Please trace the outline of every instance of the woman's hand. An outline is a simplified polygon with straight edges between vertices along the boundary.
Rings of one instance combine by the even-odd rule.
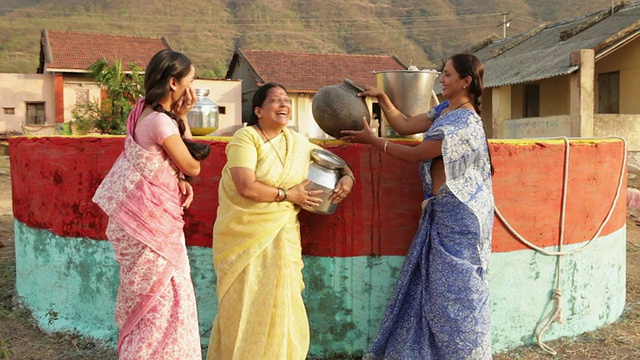
[[[365,91],[359,93],[356,95],[363,97],[369,96],[378,98],[377,97],[383,94],[383,92],[381,89],[368,85],[364,85],[361,87],[363,87]]]
[[[368,124],[366,117],[363,117],[363,121],[364,127],[362,130],[342,130],[341,133],[343,135],[340,139],[347,142],[369,144],[371,144],[376,138]]]
[[[330,201],[337,204],[344,200],[351,191],[354,185],[354,181],[349,175],[343,175],[339,180],[331,194],[329,198]]]
[[[322,199],[315,196],[322,193],[322,190],[307,190],[306,186],[307,187],[311,180],[307,179],[301,183],[287,190],[288,196],[287,200],[300,206],[309,207],[315,207],[319,206],[322,201]]]
[[[181,193],[183,197],[182,207],[186,209],[190,206],[192,202],[194,197],[194,193],[192,185],[190,183],[183,179],[179,179],[178,185]]]
[[[195,91],[192,87],[188,87],[185,91],[184,95],[174,104],[173,112],[177,115],[184,118],[193,107],[195,103],[197,97]]]

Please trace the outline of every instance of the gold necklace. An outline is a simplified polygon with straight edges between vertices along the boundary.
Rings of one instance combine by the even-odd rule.
[[[280,154],[275,147],[266,134],[258,122],[256,125],[268,143],[269,143],[276,154],[283,168],[284,168],[284,162],[280,155]],[[285,147],[286,145],[285,151],[285,155],[288,150],[288,145],[286,142],[286,138],[285,141]]]

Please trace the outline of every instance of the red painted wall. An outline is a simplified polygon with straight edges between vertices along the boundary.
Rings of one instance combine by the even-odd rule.
[[[332,216],[316,215],[302,211],[300,217],[304,254],[321,256],[404,255],[417,228],[422,194],[417,165],[396,160],[367,145],[329,143],[324,146],[346,160],[356,173],[357,182],[351,194]],[[15,137],[10,139],[10,153],[14,214],[15,218],[31,227],[47,229],[63,237],[83,237],[104,240],[107,218],[91,200],[93,193],[121,151],[123,144],[123,137]],[[564,144],[557,142],[491,143],[495,169],[494,186],[496,205],[515,229],[538,246],[558,245],[559,238]],[[582,142],[571,145],[571,154],[565,244],[584,242],[592,237],[612,204],[623,160],[624,144],[620,141]],[[191,207],[185,211],[187,245],[210,247],[217,206],[217,188],[225,158],[225,142],[208,141],[212,146],[212,155],[204,161],[201,175],[194,182],[196,197]],[[494,224],[493,250],[501,252],[527,248],[509,233],[497,217]],[[600,236],[624,227],[626,216],[625,195],[615,205],[615,213]]]

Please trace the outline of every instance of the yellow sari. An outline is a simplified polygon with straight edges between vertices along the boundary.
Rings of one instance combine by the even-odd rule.
[[[306,180],[310,159],[310,150],[316,146],[310,143],[307,138],[285,128],[282,134],[265,143],[253,127],[247,127],[237,131],[227,147],[228,162],[223,169],[219,189],[219,207],[213,233],[213,260],[217,278],[218,312],[214,321],[208,352],[207,360],[248,359],[305,359],[309,346],[309,325],[301,294],[304,289],[299,224],[297,217],[300,208],[289,202],[256,202],[241,197],[237,192],[230,174],[230,168],[239,166],[255,169],[256,180],[268,185],[287,189]]]

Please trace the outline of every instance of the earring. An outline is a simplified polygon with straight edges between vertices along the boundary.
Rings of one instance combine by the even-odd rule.
[[[463,89],[466,89],[467,86],[465,86],[467,85],[463,86]]]

